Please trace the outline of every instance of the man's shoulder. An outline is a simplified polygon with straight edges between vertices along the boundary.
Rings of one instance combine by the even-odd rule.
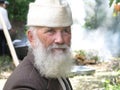
[[[24,78],[24,77],[29,78],[31,76],[29,75],[36,76],[38,74],[39,74],[35,67],[34,66],[34,65],[30,60],[26,59],[21,62],[20,63],[15,69],[12,74],[16,76],[18,76]]]
[[[10,85],[12,87],[21,86],[25,86],[35,88],[39,88],[43,86],[42,82],[43,84],[43,81],[46,86],[47,82],[47,79],[41,76],[40,74],[36,69],[32,63],[28,60],[25,60],[21,62],[18,66],[17,68],[16,66],[16,68],[8,79],[7,82],[6,87],[8,85],[9,86]]]
[[[5,8],[1,7],[0,6],[0,11],[8,12],[7,11]]]

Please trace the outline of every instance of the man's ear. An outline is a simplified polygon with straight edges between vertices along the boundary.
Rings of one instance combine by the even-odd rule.
[[[29,41],[32,46],[33,46],[34,42],[34,37],[32,31],[27,30],[29,31],[27,31],[27,36]]]

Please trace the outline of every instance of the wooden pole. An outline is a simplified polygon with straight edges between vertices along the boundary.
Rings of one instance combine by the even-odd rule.
[[[8,31],[5,23],[3,17],[1,13],[0,14],[0,22],[3,28],[3,31],[5,35],[5,37],[7,41],[7,43],[9,47],[13,60],[13,61],[16,67],[19,63],[19,62],[18,58],[16,54],[16,52],[13,45],[11,38]]]

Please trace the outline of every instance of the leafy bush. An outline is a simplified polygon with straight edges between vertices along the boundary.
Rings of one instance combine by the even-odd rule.
[[[26,21],[26,17],[27,15],[29,2],[33,2],[35,0],[8,0],[10,4],[9,4],[7,8],[9,13],[9,17],[11,21],[17,21],[21,22],[21,21],[25,22]]]
[[[14,69],[14,64],[13,66],[12,58],[9,56],[0,56],[0,73],[4,71],[8,71]]]
[[[105,90],[120,90],[120,79],[119,75],[117,76],[109,78],[111,79],[106,79],[104,83],[104,86]]]

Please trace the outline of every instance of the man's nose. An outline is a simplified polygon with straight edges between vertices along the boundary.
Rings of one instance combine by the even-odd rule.
[[[55,38],[55,43],[58,44],[63,44],[64,42],[64,38],[61,32],[57,32],[59,33],[56,33]]]

